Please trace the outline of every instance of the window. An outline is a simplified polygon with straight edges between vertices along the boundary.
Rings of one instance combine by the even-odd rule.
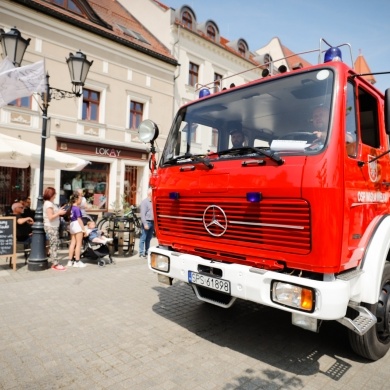
[[[137,32],[123,26],[118,24],[118,26],[124,33],[126,35],[136,39],[147,44],[151,44],[143,37],[143,35]]]
[[[358,93],[359,108],[360,126],[361,137],[362,143],[375,148],[380,148],[380,141],[378,123],[378,111],[377,102],[375,98],[370,94],[361,88],[359,88]]]
[[[214,128],[212,130],[212,136],[211,145],[214,147],[218,147],[218,129]]]
[[[207,35],[211,40],[215,41],[216,37],[216,33],[215,29],[212,25],[208,25],[207,30]]]
[[[9,215],[12,213],[11,206],[15,201],[17,199],[19,199],[25,196],[29,196],[30,192],[31,184],[31,168],[21,169],[22,168],[2,167],[0,165],[0,213],[5,215]]]
[[[189,68],[189,75],[188,84],[192,86],[195,86],[198,82],[199,70],[199,66],[191,62],[190,61]]]
[[[130,123],[129,127],[133,129],[137,129],[139,126],[143,118],[143,104],[137,102],[131,101],[130,106]]]
[[[245,57],[246,53],[246,48],[245,46],[241,41],[238,45],[238,50],[240,54],[241,55]]]
[[[87,89],[83,89],[83,100],[82,119],[85,120],[94,121],[98,121],[99,119],[99,111],[100,93],[98,92]]]
[[[61,181],[60,204],[67,203],[73,192],[72,185],[73,180],[77,177],[78,182],[81,182],[81,187],[84,191],[84,195],[89,205],[88,208],[91,211],[97,211],[103,209],[107,209],[109,205],[107,201],[109,177],[109,170],[110,164],[104,163],[97,163],[93,162],[81,171],[79,172],[65,171],[61,171]]]
[[[70,11],[78,14],[83,15],[83,13],[80,8],[77,4],[77,1],[69,0],[49,0],[49,2],[50,2],[61,7]]]
[[[182,15],[182,22],[185,27],[192,30],[192,18],[191,14],[187,11],[184,11]]]
[[[197,129],[198,125],[195,123],[193,123],[190,128],[190,143],[194,143],[196,142],[197,134]]]
[[[218,74],[219,73],[214,73],[214,93],[215,93],[222,90],[222,75]]]
[[[345,132],[346,130],[345,138],[347,154],[352,157],[356,157],[357,149],[356,151],[357,145],[356,139],[357,137],[356,110],[355,103],[355,92],[353,84],[348,83],[347,88],[347,98],[346,117],[346,121]]]
[[[31,97],[29,96],[27,97],[25,97],[19,98],[9,103],[8,104],[8,105],[17,107],[30,108],[31,108]]]

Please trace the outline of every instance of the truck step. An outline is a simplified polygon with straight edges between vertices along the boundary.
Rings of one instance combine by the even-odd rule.
[[[358,277],[359,276],[363,274],[363,271],[359,269],[352,269],[354,270],[347,271],[341,274],[337,275],[337,279],[345,281],[348,281]]]
[[[365,307],[352,304],[348,305],[359,313],[359,314],[356,318],[352,319],[347,317],[337,320],[339,322],[345,326],[361,336],[365,334],[370,328],[376,324],[377,320],[375,316]]]

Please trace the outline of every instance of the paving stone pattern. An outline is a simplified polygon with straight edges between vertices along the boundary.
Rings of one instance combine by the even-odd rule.
[[[177,283],[170,287],[160,285],[154,273],[148,270],[145,259],[140,259],[137,253],[130,257],[114,258],[117,262],[101,268],[92,260],[85,269],[71,268],[64,272],[50,270],[34,272],[28,271],[21,258],[16,273],[9,268],[3,258],[0,263],[0,389],[13,390],[78,389],[154,389],[158,390],[181,389],[227,390],[234,389],[288,389],[326,390],[390,389],[389,355],[377,362],[368,362],[353,354],[349,349],[345,329],[337,323],[324,323],[319,335],[292,326],[289,314],[239,300],[229,311],[197,301],[189,285]],[[66,252],[63,251],[65,265]]]

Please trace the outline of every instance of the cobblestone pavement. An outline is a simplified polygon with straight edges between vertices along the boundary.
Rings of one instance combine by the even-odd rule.
[[[116,263],[100,267],[91,260],[85,269],[71,268],[64,272],[51,270],[31,272],[20,258],[16,272],[12,271],[1,258],[0,267],[0,389],[163,389],[223,389],[290,389],[344,389],[390,389],[389,355],[377,362],[368,362],[353,354],[349,349],[345,329],[337,323],[325,323],[318,335],[292,326],[289,314],[239,300],[231,309],[226,310],[197,301],[190,287],[180,282],[168,287],[159,284],[154,273],[148,270],[145,259],[140,259],[136,253],[129,257],[115,258]]]

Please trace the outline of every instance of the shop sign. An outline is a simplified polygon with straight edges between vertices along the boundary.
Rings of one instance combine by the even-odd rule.
[[[70,153],[76,153],[80,154],[94,156],[107,157],[115,159],[139,159],[143,160],[147,159],[147,155],[145,151],[137,150],[130,148],[123,147],[119,149],[113,146],[107,145],[106,146],[100,145],[96,145],[96,143],[83,142],[78,140],[73,140],[61,138],[57,137],[57,145],[58,150],[63,151]]]
[[[116,158],[119,158],[120,156],[121,150],[111,148],[97,147],[95,149],[96,155],[105,156]]]

